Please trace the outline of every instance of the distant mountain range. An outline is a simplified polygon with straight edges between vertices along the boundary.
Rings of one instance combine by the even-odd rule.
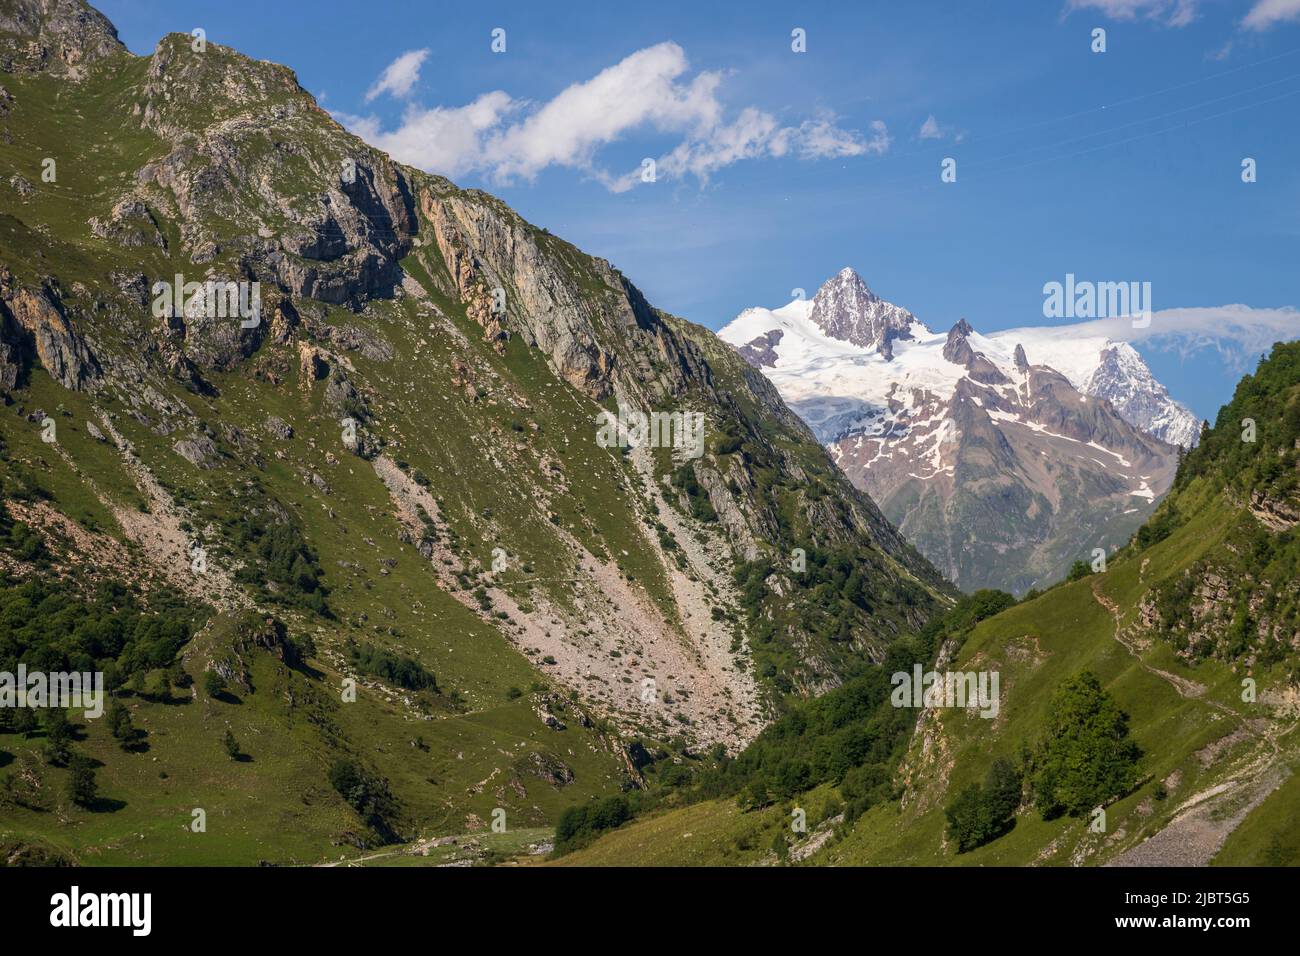
[[[1094,548],[1115,549],[1142,523],[1172,480],[1180,447],[1194,446],[1200,426],[1194,414],[1171,397],[1131,345],[1065,327],[1018,328],[982,336],[963,319],[945,333],[933,331],[912,313],[879,297],[848,267],[826,282],[811,300],[798,299],[779,309],[748,308],[718,333],[749,362],[766,373],[855,484],[867,491],[918,548],[963,588],[997,587],[1020,593],[1060,578],[1077,559],[1091,559]]]

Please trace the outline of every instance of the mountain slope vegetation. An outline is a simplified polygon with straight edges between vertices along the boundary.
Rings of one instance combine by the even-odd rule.
[[[725,792],[679,792],[686,806],[649,811],[561,863],[777,863],[901,865],[1283,865],[1300,863],[1295,778],[1300,745],[1294,732],[1300,713],[1300,638],[1292,613],[1298,588],[1295,561],[1300,441],[1300,343],[1276,344],[1182,462],[1172,492],[1102,573],[1083,573],[955,631],[936,624],[940,638],[930,664],[940,670],[999,673],[1002,705],[990,720],[969,709],[939,707],[921,710],[877,800],[854,817],[850,777],[807,776],[761,805]],[[836,731],[823,728],[798,748],[811,755]],[[762,758],[761,738],[734,765]],[[791,826],[799,811],[808,825],[801,833]],[[808,707],[831,708],[835,692]],[[818,726],[810,709],[805,726]]]
[[[733,753],[800,700],[849,680],[952,603],[956,593],[845,478],[764,377],[706,330],[653,308],[620,271],[522,219],[496,198],[394,162],[337,126],[286,69],[183,34],[163,37],[152,56],[131,56],[106,20],[78,0],[5,0],[0,5],[0,160],[12,173],[0,187],[0,474],[4,492],[0,566],[7,586],[40,607],[89,602],[75,639],[24,625],[20,600],[0,624],[0,670],[38,661],[104,669],[115,708],[110,722],[70,714],[0,727],[0,841],[15,859],[190,863],[315,862],[388,844],[484,833],[498,817],[520,833],[555,825],[565,808],[644,786],[647,762],[713,747]],[[669,441],[600,441],[602,414],[675,414]],[[853,566],[853,599],[826,604],[846,565]],[[679,430],[691,415],[704,416],[698,449]]]

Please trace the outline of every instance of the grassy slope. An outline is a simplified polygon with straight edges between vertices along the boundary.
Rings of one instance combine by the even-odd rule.
[[[294,470],[272,460],[260,477],[267,489],[292,511],[319,554],[338,603],[354,618],[363,614],[400,638],[389,642],[436,672],[441,685],[464,696],[473,712],[420,722],[364,692],[355,707],[332,706],[332,715],[408,807],[413,831],[461,832],[470,813],[485,821],[497,805],[534,824],[554,818],[570,801],[617,788],[620,779],[615,761],[590,733],[575,725],[561,734],[543,727],[528,696],[507,702],[506,691],[545,681],[500,634],[435,586],[425,562],[397,537],[385,490],[366,463],[351,457],[328,469],[322,452],[337,439],[331,419],[305,415],[260,382],[234,377],[223,385],[222,407],[197,409],[203,417],[224,420],[251,431],[265,414],[279,412],[294,424],[305,455],[315,438],[319,470],[328,477],[342,520],[330,519],[324,495],[303,484]],[[102,795],[126,804],[111,814],[67,810],[73,826],[54,815],[7,809],[0,813],[0,835],[80,848],[83,861],[249,862],[259,858],[308,860],[353,820],[323,781],[325,758],[320,742],[283,736],[288,717],[261,687],[237,708],[205,702],[178,706],[136,704],[135,723],[151,733],[148,755],[127,755],[116,749],[103,724],[92,724],[84,749],[106,764],[99,772]],[[112,516],[61,456],[40,442],[37,426],[17,420],[17,407],[0,414],[0,431],[13,459],[28,461],[61,510],[88,527],[116,530]],[[73,417],[56,416],[61,443],[81,470],[93,473],[96,485],[120,502],[139,499],[113,450],[84,434],[90,403],[85,395],[67,392],[35,371],[26,407],[66,408]],[[234,475],[199,473],[169,451],[169,443],[122,415],[122,430],[164,483],[192,494],[200,511]],[[490,787],[477,796],[465,793],[503,764],[503,753],[553,751],[575,771],[576,782],[564,792],[533,779],[526,800]],[[347,634],[382,643],[385,637],[337,622],[302,619],[324,647],[337,646]],[[232,766],[220,748],[226,722],[254,760]],[[193,806],[208,809],[207,835],[189,835],[183,828]],[[328,671],[317,690],[334,697],[339,678]],[[8,737],[2,746],[16,754],[40,745],[38,737],[26,748]],[[398,556],[390,574],[377,574],[379,557]],[[434,474],[440,467],[416,454],[411,463]],[[348,573],[336,565],[345,556],[365,569]],[[466,484],[467,495],[477,486],[486,500],[500,500],[490,488]],[[427,755],[409,746],[418,733],[430,747]],[[50,770],[50,787],[60,792],[62,771]],[[467,458],[443,444],[440,451],[453,461]],[[203,664],[192,660],[188,669],[197,678]],[[160,770],[168,774],[165,784],[154,784]]]
[[[545,679],[495,630],[435,586],[423,560],[398,539],[386,491],[366,462],[350,457],[328,468],[323,452],[338,445],[337,425],[319,409],[319,394],[273,387],[240,373],[214,377],[219,399],[175,392],[202,420],[232,424],[254,436],[269,413],[293,422],[296,433],[287,463],[269,457],[259,480],[290,511],[319,555],[329,584],[351,617],[383,622],[384,637],[360,628],[303,617],[293,622],[333,647],[350,635],[398,645],[436,673],[442,686],[463,695],[471,712],[421,722],[364,690],[356,707],[329,706],[343,733],[389,781],[406,807],[410,831],[461,832],[470,813],[486,821],[495,806],[505,806],[513,820],[544,822],[573,800],[617,788],[619,766],[594,733],[575,726],[559,734],[540,725],[530,695],[508,702],[506,690],[545,685]],[[97,723],[79,747],[104,763],[98,772],[102,796],[117,810],[92,814],[69,807],[61,796],[64,770],[44,770],[59,811],[41,814],[7,806],[0,811],[0,839],[32,840],[74,850],[84,862],[224,863],[315,858],[341,830],[359,830],[356,820],[323,781],[327,755],[317,734],[297,728],[269,691],[261,688],[238,706],[199,702],[170,706],[133,702],[135,723],[150,732],[147,754],[124,755]],[[39,185],[36,196],[0,218],[0,250],[20,278],[34,279],[56,261],[63,281],[99,282],[117,265],[169,274],[159,251],[118,249],[88,237],[84,221],[127,184],[107,170],[136,168],[159,148],[152,135],[118,129],[125,91],[142,77],[147,61],[131,59],[110,83],[71,88],[50,77],[5,77],[18,103],[8,123],[18,136],[0,147],[0,158]],[[122,535],[101,497],[138,508],[143,500],[111,446],[90,439],[84,424],[106,409],[162,483],[200,515],[220,513],[240,476],[234,467],[199,473],[169,450],[176,436],[161,437],[130,419],[112,399],[65,391],[35,368],[17,406],[0,411],[0,432],[12,458],[36,474],[57,508],[85,527]],[[512,553],[528,552],[540,571],[560,574],[545,538],[517,520],[502,479],[462,480],[475,455],[460,436],[487,431],[486,417],[508,432],[511,410],[490,405],[471,422],[451,420],[446,351],[436,346],[425,362],[368,371],[401,410],[395,417],[427,426],[398,453],[463,496],[448,509],[453,518],[497,508]],[[500,368],[530,394],[545,380],[553,389],[539,416],[547,434],[563,435],[588,420],[568,391],[556,385],[539,358],[515,347]],[[490,787],[471,795],[469,789],[532,749],[555,752],[576,774],[566,792],[531,779],[526,799]],[[588,513],[614,543],[630,542],[629,509],[611,507],[601,482],[575,488],[571,508]],[[116,153],[82,165],[61,159],[57,184],[41,185],[39,160],[71,139]],[[60,444],[75,466],[40,441],[38,428],[18,415],[39,408],[56,417]],[[228,723],[253,760],[231,765],[219,742]],[[560,452],[579,475],[614,468],[611,455],[604,464],[586,460],[586,452]],[[330,500],[302,482],[297,471],[306,463],[328,477]],[[653,583],[656,566],[641,548],[628,559],[630,571]],[[409,331],[394,323],[383,330],[400,354],[413,354]],[[0,743],[18,762],[42,742],[11,737]],[[208,834],[192,835],[184,828],[194,806],[208,810]],[[313,682],[327,701],[340,676],[318,660],[325,674]],[[358,559],[360,547],[371,553],[362,570],[347,573],[337,561]],[[399,556],[390,574],[377,574],[379,556]],[[418,733],[430,747],[428,755],[409,746]],[[22,222],[47,222],[48,233],[32,233]],[[492,542],[481,541],[479,559],[488,562]],[[195,659],[187,667],[197,677],[203,664]]]
[[[66,770],[39,766],[40,739],[0,738],[13,770],[33,764],[53,809],[43,812],[0,806],[0,841],[21,840],[67,849],[84,862],[241,862],[315,860],[334,838],[364,829],[327,785],[324,770],[339,753],[352,753],[388,779],[403,805],[403,833],[460,833],[504,805],[513,825],[546,823],[569,803],[617,789],[624,779],[610,739],[573,721],[563,733],[545,729],[534,713],[536,693],[509,700],[507,690],[549,690],[545,675],[490,626],[434,585],[427,563],[399,538],[387,492],[366,462],[341,453],[336,418],[323,406],[323,385],[298,382],[296,354],[279,349],[286,378],[277,388],[243,370],[209,374],[215,396],[168,390],[201,421],[237,427],[257,443],[263,464],[252,472],[247,457],[217,438],[226,458],[216,470],[198,471],[170,450],[178,434],[159,436],[111,396],[66,392],[36,367],[10,409],[0,410],[0,432],[14,467],[26,468],[51,493],[53,506],[83,526],[124,540],[109,504],[144,509],[144,500],[112,446],[91,439],[86,426],[105,411],[151,471],[200,526],[247,507],[245,478],[255,474],[262,495],[281,504],[318,556],[340,620],[281,610],[293,633],[311,633],[321,650],[315,678],[287,672],[268,658],[256,661],[254,691],[235,706],[206,700],[168,706],[130,697],[135,724],[149,733],[149,751],[127,755],[94,723],[78,746],[96,759],[105,812],[79,811],[62,796]],[[524,601],[533,581],[562,582],[571,569],[549,526],[516,490],[546,485],[541,456],[560,460],[571,482],[556,504],[557,522],[597,555],[608,555],[658,603],[667,604],[667,582],[640,504],[625,492],[631,466],[616,453],[565,437],[592,432],[593,405],[556,380],[539,355],[516,340],[499,356],[484,344],[460,304],[443,297],[414,256],[404,264],[463,335],[463,343],[422,321],[410,301],[375,303],[365,318],[331,307],[329,322],[373,325],[403,359],[385,364],[350,353],[360,381],[380,397],[374,409],[389,453],[429,476],[467,561],[485,567],[499,545],[531,570],[506,573],[503,586]],[[114,269],[170,276],[175,263],[153,245],[126,249],[89,236],[85,221],[106,211],[130,185],[130,172],[166,151],[156,136],[115,118],[129,113],[148,61],[125,57],[76,87],[47,76],[4,78],[16,104],[4,121],[14,140],[0,145],[0,158],[38,187],[27,199],[6,188],[0,213],[0,253],[19,281],[33,284],[54,271],[66,295],[78,281],[94,291]],[[338,704],[338,653],[348,638],[370,641],[414,656],[469,708],[422,721],[378,686],[352,706]],[[556,756],[575,772],[575,782],[562,790],[522,773],[526,796],[503,784],[522,755],[537,751]],[[482,400],[467,403],[447,372],[466,347],[485,375]],[[93,329],[101,354],[135,350],[131,330],[108,324]],[[186,652],[188,673],[199,678],[207,658],[224,652],[205,633]],[[55,415],[59,448],[46,447],[25,415],[37,408]],[[529,445],[502,466],[483,452],[492,434]],[[294,425],[293,439],[269,443],[262,423],[273,414]],[[220,746],[228,725],[252,760],[232,765]],[[74,163],[60,151],[68,141],[90,143],[94,162]],[[573,253],[574,281],[588,294],[606,294],[580,267],[584,258]],[[194,835],[184,828],[197,805],[208,811],[208,834]],[[61,156],[57,183],[40,182],[40,157]],[[289,685],[312,702],[291,710],[281,698]],[[329,494],[301,479],[306,470],[326,477]],[[181,245],[174,225],[162,218],[161,228],[173,250]],[[278,355],[267,344],[252,363]],[[212,560],[237,561],[240,556],[218,551]],[[528,397],[527,410],[513,404],[513,393]],[[410,747],[419,735],[429,750]]]
[[[167,396],[214,430],[237,426],[255,447],[244,452],[214,433],[224,459],[214,470],[196,470],[171,450],[180,433],[158,434],[115,398],[65,392],[38,368],[20,386],[17,405],[0,411],[0,431],[13,465],[33,472],[58,509],[84,527],[124,540],[110,506],[144,510],[144,499],[112,446],[89,438],[87,424],[106,412],[139,457],[199,527],[274,502],[316,552],[338,620],[278,608],[292,635],[311,634],[320,650],[311,675],[291,673],[264,655],[256,658],[254,690],[237,705],[198,700],[169,706],[128,697],[136,724],[150,733],[148,752],[125,755],[96,724],[78,746],[100,761],[99,782],[108,812],[85,813],[62,797],[64,770],[38,769],[53,809],[43,813],[0,805],[0,840],[47,841],[88,861],[244,862],[319,859],[322,845],[362,827],[325,782],[325,767],[339,754],[353,755],[388,779],[403,805],[403,833],[461,833],[502,805],[513,823],[544,824],[568,804],[621,786],[622,766],[602,725],[547,731],[533,712],[541,693],[552,691],[543,662],[522,655],[492,626],[434,585],[428,564],[400,538],[387,492],[367,463],[341,452],[336,417],[324,401],[325,384],[299,381],[294,346],[267,345],[233,373],[203,372],[216,391],[202,396],[169,386]],[[557,380],[538,353],[514,339],[498,356],[460,305],[439,292],[442,263],[425,251],[403,262],[447,322],[432,322],[411,299],[371,302],[361,315],[330,307],[325,320],[376,330],[399,357],[383,363],[349,351],[353,381],[368,394],[386,453],[430,477],[443,514],[471,572],[490,563],[493,547],[504,547],[516,561],[496,582],[524,604],[537,586],[561,605],[572,558],[529,494],[552,481],[541,460],[560,461],[569,485],[549,502],[556,523],[599,557],[607,556],[659,606],[669,606],[670,589],[646,504],[628,491],[633,472],[623,456],[568,437],[591,435],[594,405]],[[121,305],[107,278],[116,271],[153,277],[190,272],[168,198],[154,190],[149,203],[171,254],[150,242],[134,247],[92,237],[86,224],[134,186],[134,173],[172,147],[131,119],[150,61],[124,56],[92,66],[88,80],[75,85],[51,76],[4,76],[14,105],[2,122],[13,138],[0,144],[0,160],[37,187],[29,197],[0,184],[0,259],[23,285],[57,275],[61,296],[101,357],[138,356],[152,322],[147,313],[98,321],[97,294]],[[796,423],[775,421],[739,377],[744,363],[712,337],[665,319],[704,351],[728,400],[806,474],[780,476],[781,524],[807,536],[797,517],[805,496],[821,500],[846,483]],[[411,655],[436,674],[446,696],[429,715],[402,704],[389,687],[367,686],[355,707],[337,702],[343,649],[352,638]],[[290,136],[302,151],[282,150],[274,124],[238,144],[246,171],[272,154],[271,187],[290,205],[315,209],[322,180],[303,156],[328,157],[355,147],[322,115]],[[886,586],[871,619],[890,635],[915,624],[948,588],[912,554],[901,560],[872,546],[884,582],[907,580],[906,602]],[[236,272],[239,239],[264,212],[271,230],[287,224],[258,197],[250,174],[210,209],[204,226],[222,241],[214,269]],[[229,105],[199,84],[184,85],[184,36],[162,42],[174,86],[161,108],[175,128],[200,130]],[[202,64],[272,89],[266,103],[295,106],[300,92],[283,68],[247,62],[213,44]],[[538,233],[538,243],[589,301],[612,294],[587,257],[563,241]],[[574,770],[576,781],[561,790],[517,770],[521,755],[552,754]],[[221,620],[186,649],[186,669],[198,678],[207,660],[225,654],[231,637]],[[42,741],[0,737],[13,767],[28,767]],[[26,415],[37,408],[55,415],[59,447],[44,446]],[[482,389],[476,400],[450,382],[449,368],[468,360]],[[228,725],[252,759],[232,765],[220,745]],[[184,828],[191,808],[208,810],[208,834],[195,839]],[[294,426],[292,440],[270,440],[263,424],[273,414]],[[59,157],[57,182],[41,181],[43,157]],[[244,557],[217,546],[210,560],[235,564]],[[131,567],[116,569],[129,579],[148,562],[136,551]],[[750,667],[737,626],[736,667]],[[822,641],[818,655],[859,655]],[[310,471],[325,477],[328,493],[302,479]],[[276,386],[254,373],[269,366],[282,378]],[[463,194],[488,207],[501,204],[489,195]],[[83,157],[67,154],[68,142],[87,144]],[[523,796],[506,783],[511,777],[527,785]]]
[[[113,812],[86,814],[62,800],[62,770],[42,770],[60,808],[54,814],[0,808],[0,838],[42,841],[74,851],[86,862],[239,862],[317,858],[331,838],[359,824],[323,781],[330,749],[265,687],[308,680],[344,741],[387,778],[406,809],[408,832],[462,832],[471,814],[485,821],[495,806],[506,806],[511,823],[550,821],[570,802],[615,789],[621,780],[618,762],[597,733],[574,723],[563,733],[546,729],[533,713],[534,695],[508,700],[509,689],[546,688],[546,678],[498,633],[433,584],[426,562],[398,538],[387,493],[366,462],[345,455],[331,468],[324,452],[338,448],[338,427],[321,406],[320,387],[276,389],[243,373],[212,376],[218,399],[173,392],[202,420],[234,425],[261,439],[264,418],[277,414],[296,428],[284,461],[268,455],[258,478],[267,493],[285,506],[317,553],[343,619],[334,623],[294,614],[290,628],[313,632],[321,648],[336,650],[347,636],[365,639],[412,654],[467,703],[470,712],[422,720],[365,689],[354,708],[335,703],[340,676],[325,659],[313,661],[324,673],[316,680],[281,672],[236,706],[206,701],[170,706],[133,701],[134,722],[150,733],[147,754],[124,755],[95,723],[80,747],[103,763],[98,773],[102,797],[120,804]],[[130,186],[130,174],[165,149],[156,136],[120,119],[129,112],[149,60],[124,56],[79,86],[48,76],[5,76],[16,105],[5,121],[14,140],[0,144],[0,161],[38,186],[25,201],[6,187],[0,230],[3,259],[22,281],[36,281],[55,264],[66,289],[75,280],[94,286],[114,267],[170,276],[171,262],[154,247],[124,249],[89,236],[85,223]],[[432,477],[452,527],[484,566],[498,543],[532,566],[534,578],[556,580],[570,572],[549,531],[511,490],[543,481],[539,471],[495,471],[471,440],[496,428],[508,436],[519,411],[491,397],[466,410],[447,380],[453,349],[418,326],[407,305],[399,305],[380,328],[398,355],[421,356],[416,362],[374,363],[353,355],[361,376],[387,398],[381,417],[414,427],[386,429],[390,452]],[[122,536],[101,497],[138,508],[143,500],[111,446],[90,439],[83,424],[105,409],[160,481],[199,517],[222,517],[242,477],[235,465],[200,473],[170,452],[172,442],[135,423],[114,400],[64,391],[37,368],[17,406],[0,415],[0,431],[13,459],[27,464],[63,512],[83,526]],[[628,466],[606,450],[564,442],[561,436],[590,430],[590,409],[552,376],[539,356],[515,342],[501,359],[486,348],[458,305],[424,282],[436,304],[461,327],[478,358],[534,402],[528,418],[541,426],[530,461],[551,453],[576,477],[558,520],[595,552],[619,554],[622,566],[657,598],[667,591],[661,566],[635,526],[637,512],[617,490],[616,470]],[[554,754],[575,772],[575,782],[563,790],[524,776],[526,798],[496,784],[468,792],[533,750]],[[16,414],[39,408],[55,414],[61,445],[76,467],[39,441],[38,428]],[[253,760],[231,765],[219,742],[228,724]],[[2,743],[18,764],[42,742],[6,737]],[[185,831],[191,808],[208,809],[208,834]],[[304,467],[326,476],[332,494],[322,494],[300,480]],[[57,183],[41,183],[41,157],[60,156]],[[67,142],[87,143],[91,162],[76,162],[66,155]],[[97,341],[117,348],[119,337],[112,328],[96,330]],[[198,677],[204,659],[191,647],[188,671]],[[165,220],[162,229],[174,249],[179,236]],[[388,574],[377,573],[383,557],[398,559]],[[409,746],[417,734],[430,747],[427,753]],[[523,598],[528,587],[505,584]]]
[[[1115,639],[1115,621],[1092,591],[1128,610],[1123,623],[1131,623],[1137,601],[1151,581],[1174,575],[1222,544],[1223,529],[1236,514],[1222,499],[1196,488],[1205,504],[1193,520],[1147,551],[1112,564],[1106,573],[1062,586],[979,624],[961,649],[952,669],[1000,671],[1004,704],[992,727],[983,718],[957,711],[935,711],[942,724],[940,751],[949,759],[917,763],[920,782],[904,808],[893,802],[870,809],[849,832],[810,857],[812,863],[847,865],[1000,865],[1102,863],[1166,825],[1181,801],[1216,784],[1226,773],[1222,758],[1205,767],[1197,753],[1264,715],[1239,699],[1241,673],[1213,660],[1188,668],[1160,641],[1136,658]],[[1033,811],[1022,811],[1012,832],[975,851],[959,855],[945,842],[943,806],[962,786],[982,780],[991,758],[1016,756],[1021,743],[1034,740],[1053,688],[1066,677],[1084,669],[1092,669],[1130,717],[1131,732],[1144,751],[1144,783],[1107,809],[1108,834],[1090,834],[1086,819],[1041,820]],[[744,814],[730,801],[710,801],[637,820],[562,861],[569,865],[640,862],[673,865],[771,861],[770,836],[785,825],[791,804]],[[1247,817],[1216,858],[1215,863],[1299,862],[1295,822],[1300,792],[1293,777]],[[1150,667],[1205,686],[1205,695],[1189,700]],[[1253,739],[1232,744],[1224,756],[1240,756],[1259,743]],[[1157,786],[1177,772],[1180,779],[1162,800],[1156,797]],[[1294,768],[1298,760],[1293,752],[1284,761]]]

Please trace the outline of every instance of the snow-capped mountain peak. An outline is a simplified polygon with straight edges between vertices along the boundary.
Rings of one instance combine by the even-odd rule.
[[[911,339],[913,326],[928,332],[911,313],[882,299],[873,292],[853,269],[846,267],[821,287],[812,301],[809,320],[832,338],[843,340],[868,349],[873,349],[887,361],[892,359],[892,342],[898,339]]]
[[[989,335],[1001,353],[1014,354],[1006,350],[1020,345],[1031,363],[1050,366],[1068,378],[1074,387],[1085,394],[1110,401],[1122,417],[1144,432],[1172,445],[1191,449],[1199,439],[1200,421],[1188,408],[1173,398],[1166,387],[1158,381],[1139,353],[1128,343],[1096,335],[1084,335],[1071,326],[1023,327]]]
[[[1197,418],[1172,399],[1131,345],[1063,327],[1029,327],[981,335],[963,317],[946,332],[934,332],[912,313],[877,296],[852,269],[845,269],[824,284],[811,301],[797,299],[778,309],[748,308],[718,333],[774,382],[792,409],[804,419],[853,481],[866,490],[921,551],[963,586],[996,586],[1016,590],[1055,579],[1077,558],[1084,543],[1117,545],[1146,515],[1171,482],[1176,462],[1175,444],[1190,446],[1199,434]]]

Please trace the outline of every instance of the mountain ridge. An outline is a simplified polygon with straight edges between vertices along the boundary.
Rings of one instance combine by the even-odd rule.
[[[1171,481],[1177,453],[1160,436],[1193,432],[1194,418],[1170,399],[1129,344],[1100,339],[1068,344],[1057,330],[1018,329],[982,336],[963,318],[944,334],[934,332],[908,311],[883,303],[851,269],[844,269],[808,301],[797,300],[777,310],[748,309],[718,333],[774,380],[791,406],[804,417],[855,484],[867,490],[910,540],[963,588],[1000,587],[1019,593],[1060,579],[1077,559],[1093,560],[1093,549],[1111,550],[1124,543]],[[856,334],[863,301],[872,303],[867,335]]]
[[[86,860],[319,860],[332,844],[359,847],[426,833],[473,833],[501,807],[520,825],[545,826],[573,801],[643,786],[649,766],[712,745],[735,751],[792,702],[838,684],[954,599],[953,589],[842,474],[769,382],[705,329],[654,308],[619,270],[520,218],[497,198],[395,162],[342,129],[283,67],[173,33],[140,58],[106,42],[102,19],[76,0],[23,0],[1,34],[0,156],[18,173],[0,192],[0,468],[6,506],[2,570],[19,586],[45,575],[68,601],[98,583],[131,591],[153,617],[178,616],[178,646],[76,648],[114,676],[110,689],[168,776],[160,792],[139,757],[92,720],[77,748],[98,760],[100,787],[122,806],[84,840],[40,814],[51,807],[80,824],[85,813],[63,795],[69,768],[45,762],[31,740],[2,737],[15,759],[18,802],[1,797],[5,831]],[[602,420],[623,408],[707,422],[698,451],[676,441],[599,442]],[[163,798],[246,822],[239,835],[224,829],[216,858],[178,843]],[[213,307],[212,287],[257,291],[258,311],[248,316]],[[0,634],[6,658],[58,652],[27,632]],[[854,564],[857,602],[825,599],[842,563]],[[251,758],[223,769],[222,726]],[[96,163],[77,163],[66,144],[94,144]],[[162,834],[142,847],[124,848],[123,832]],[[41,179],[41,157],[57,159],[57,177]],[[300,793],[316,794],[318,810],[303,815]]]

